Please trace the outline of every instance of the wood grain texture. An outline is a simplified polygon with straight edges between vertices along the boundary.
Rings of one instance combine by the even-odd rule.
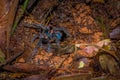
[[[0,47],[2,50],[6,48],[8,48],[10,36],[10,32],[14,19],[17,7],[18,3],[19,0],[1,0],[0,5]]]

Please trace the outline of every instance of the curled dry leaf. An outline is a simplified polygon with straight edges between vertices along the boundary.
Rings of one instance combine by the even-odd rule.
[[[99,61],[101,66],[105,73],[106,71],[106,73],[109,72],[112,74],[116,74],[120,72],[120,70],[118,64],[114,58],[112,56],[104,54],[105,55],[100,55],[99,57]]]
[[[110,37],[111,39],[115,39],[120,40],[120,27],[117,28],[116,28],[110,33]]]
[[[110,50],[110,45],[108,45],[112,42],[108,39],[104,39],[106,40],[103,40],[93,45],[91,44],[84,44],[89,46],[86,47],[82,50],[81,50],[80,54],[87,57],[92,57],[96,55],[99,51],[100,49],[98,47],[102,48],[104,49],[104,48],[108,50]],[[74,46],[79,47],[82,45],[85,45],[83,44],[77,44]],[[99,46],[97,47],[95,46]]]

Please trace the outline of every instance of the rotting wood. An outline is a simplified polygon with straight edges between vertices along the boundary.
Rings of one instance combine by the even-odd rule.
[[[45,77],[47,76],[37,75],[31,75],[33,76],[28,76],[20,80],[49,80]]]
[[[3,67],[3,69],[11,72],[16,72],[29,73],[34,74],[41,73],[43,71],[49,71],[53,68],[51,68],[47,66],[41,66],[43,65],[39,66],[41,65],[35,65],[27,63],[16,63],[12,65],[7,65]]]
[[[17,7],[16,7],[18,4],[19,0],[2,0],[0,3],[0,10],[2,10],[0,13],[0,48],[5,49],[6,48],[7,49],[7,53],[6,56],[9,57],[9,55],[7,54],[9,54],[8,50],[10,37],[10,32],[14,19]]]
[[[90,73],[80,73],[78,74],[66,75],[58,77],[57,77],[51,80],[90,80],[92,76]]]
[[[10,52],[9,54],[9,49],[10,37],[11,27],[12,27],[15,16],[17,8],[17,7],[19,0],[11,0],[10,5],[10,9],[8,13],[8,18],[7,31],[7,41],[6,45],[7,49],[7,53],[6,57],[8,57],[9,59],[10,55],[9,57]]]

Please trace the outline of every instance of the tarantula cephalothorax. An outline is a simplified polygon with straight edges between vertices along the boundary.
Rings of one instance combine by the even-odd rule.
[[[39,29],[39,33],[35,35],[32,41],[33,42],[38,38],[39,38],[38,42],[36,46],[38,48],[39,47],[44,48],[44,45],[47,45],[47,49],[46,49],[49,53],[51,50],[51,43],[56,43],[58,48],[59,46],[60,48],[60,42],[63,41],[64,41],[64,39],[68,37],[69,35],[70,37],[70,35],[65,28],[55,27],[48,26],[44,26],[40,24],[41,25],[35,24],[26,24],[28,23],[24,24],[28,27],[33,27],[31,28]]]

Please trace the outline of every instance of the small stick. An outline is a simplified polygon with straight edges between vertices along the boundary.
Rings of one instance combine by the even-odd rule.
[[[21,54],[25,51],[23,51],[19,53],[10,58],[8,58],[5,62],[0,64],[0,68],[12,62],[21,55],[23,55]]]

